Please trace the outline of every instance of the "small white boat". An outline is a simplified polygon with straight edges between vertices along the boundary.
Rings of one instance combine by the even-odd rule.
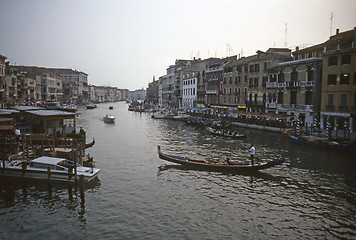
[[[152,117],[152,118],[159,119],[167,119],[168,118],[168,114],[167,114],[164,112],[157,112],[153,114]]]
[[[115,121],[115,116],[111,115],[107,114],[109,115],[106,115],[103,119],[104,122],[109,123],[114,123]]]
[[[84,167],[79,165],[75,166],[74,162],[63,158],[59,158],[43,156],[29,161],[23,160],[6,161],[4,166],[4,162],[0,162],[1,169],[0,176],[17,177],[31,179],[37,179],[57,181],[73,181],[75,178],[75,169],[76,167],[77,177],[79,180],[79,176],[83,175],[84,179],[84,182],[89,182],[98,176],[98,174],[101,170],[96,168]]]

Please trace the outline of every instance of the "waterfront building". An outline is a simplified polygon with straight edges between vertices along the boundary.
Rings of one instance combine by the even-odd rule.
[[[322,58],[314,57],[278,63],[275,67],[268,69],[268,79],[266,83],[267,94],[266,105],[266,112],[281,114],[293,115],[300,119],[305,126],[311,127],[317,114],[320,112],[320,89]]]
[[[70,103],[75,103],[77,102],[79,93],[78,92],[78,86],[76,83],[72,82],[63,82],[63,102]]]
[[[58,76],[54,74],[48,73],[42,73],[42,100],[47,101],[56,101],[60,102],[63,100],[62,83],[62,79]]]
[[[139,100],[143,100],[141,101],[145,100],[146,96],[146,89],[145,91],[142,87],[142,89],[134,90],[135,91],[130,91],[130,96],[132,101]]]
[[[6,104],[6,86],[5,75],[6,77],[5,71],[6,67],[5,60],[8,59],[4,56],[0,54],[0,108],[4,108]]]
[[[205,80],[206,104],[214,108],[218,112],[224,112],[225,107],[223,105],[223,91],[224,67],[227,67],[230,63],[235,62],[237,55],[225,58],[209,63],[206,68],[204,78]]]
[[[182,71],[182,89],[181,93],[182,99],[180,106],[187,107],[205,107],[205,91],[204,72],[206,68],[206,65],[219,59],[215,58],[210,58],[205,60],[197,59],[193,59],[190,66],[189,66]]]
[[[182,83],[181,79],[182,77],[182,71],[187,67],[191,66],[192,61],[186,60],[181,60],[177,59],[174,65],[170,65],[166,70],[166,75],[161,76],[159,79],[159,85],[158,89],[159,103],[162,107],[173,109],[177,109],[181,106],[182,102],[182,93],[181,95]]]
[[[186,70],[183,72],[182,79],[183,84],[182,99],[182,106],[185,107],[194,107],[196,106],[197,98],[197,89],[198,77],[200,78],[200,71]]]
[[[126,101],[130,99],[130,94],[128,89],[117,89],[119,98],[119,101]]]
[[[146,90],[146,97],[145,101],[147,104],[151,104],[153,105],[158,104],[158,97],[159,85],[158,87],[159,81],[156,81],[154,75],[153,77],[153,81],[148,84],[148,88]]]
[[[89,99],[88,75],[88,74],[80,71],[69,69],[51,68],[47,68],[46,70],[58,76],[62,79],[63,83],[72,83],[65,86],[71,86],[74,88],[68,88],[65,90],[69,91],[67,95],[72,96],[71,101],[73,103],[79,104]],[[71,94],[70,90],[71,91],[73,91]]]
[[[321,100],[321,127],[325,130],[328,122],[332,129],[336,131],[341,130],[347,133],[348,131],[352,132],[356,131],[356,27],[352,30],[341,32],[337,31],[335,35],[331,36],[325,44],[323,54],[323,70],[322,77]]]
[[[248,97],[245,101],[247,111],[254,112],[266,112],[266,102],[267,96],[266,83],[268,78],[268,74],[267,70],[277,65],[278,63],[292,60],[291,54],[291,50],[283,48],[271,48],[264,52],[259,50],[256,55],[250,56],[245,59],[247,66],[248,64],[248,72],[247,76],[248,82]]]

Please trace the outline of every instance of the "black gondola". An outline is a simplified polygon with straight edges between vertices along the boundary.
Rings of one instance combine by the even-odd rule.
[[[162,153],[159,145],[157,151],[158,149],[159,158],[191,168],[203,170],[218,171],[256,171],[276,166],[281,164],[285,161],[284,158],[277,159],[266,162],[261,163],[257,163],[253,165],[246,163],[234,163],[231,161],[220,162],[216,162],[205,160],[195,160],[185,157],[173,156]]]
[[[85,144],[85,149],[92,147],[95,143],[95,139],[93,138],[92,142]]]
[[[240,134],[236,132],[227,132],[226,130],[220,129],[222,130],[211,128],[213,127],[206,127],[207,130],[211,133],[215,135],[221,136],[228,137],[236,139],[241,139],[246,138],[246,134]]]

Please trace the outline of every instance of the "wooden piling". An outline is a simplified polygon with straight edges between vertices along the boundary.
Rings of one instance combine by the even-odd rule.
[[[22,177],[26,177],[27,175],[26,170],[27,172],[27,162],[22,162]]]
[[[49,167],[47,167],[47,175],[49,181],[51,178],[51,168]]]

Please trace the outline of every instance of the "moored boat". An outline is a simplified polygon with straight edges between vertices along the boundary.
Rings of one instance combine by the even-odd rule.
[[[162,153],[159,145],[158,148],[158,152],[159,158],[191,168],[196,169],[202,170],[221,171],[238,171],[236,172],[243,171],[241,172],[248,171],[256,171],[273,167],[282,164],[285,160],[282,158],[272,160],[265,162],[260,162],[253,165],[249,163],[239,163],[235,161],[226,161],[220,162],[222,161],[200,160],[195,160],[185,157],[174,156]]]
[[[157,119],[166,119],[168,118],[168,114],[166,112],[160,111],[162,112],[156,112],[150,117]]]
[[[4,161],[0,162],[1,171],[0,172],[0,176],[9,177],[17,177],[21,178],[45,180],[60,181],[73,181],[75,176],[75,171],[78,177],[82,175],[84,179],[84,182],[89,182],[98,176],[98,173],[102,170],[95,168],[85,167],[78,165],[76,167],[73,161],[62,158],[59,158],[43,156],[29,161],[24,160]]]
[[[228,137],[236,139],[241,139],[246,138],[246,134],[241,134],[234,131],[229,131],[222,129],[215,129],[211,127],[206,127],[207,130],[211,133],[215,135],[226,137]]]
[[[352,147],[352,143],[350,142],[345,142],[335,141],[331,140],[326,137],[323,137],[308,135],[299,136],[289,133],[288,136],[291,142],[297,143],[298,144],[310,146],[324,149],[335,150],[344,150],[351,149]]]

